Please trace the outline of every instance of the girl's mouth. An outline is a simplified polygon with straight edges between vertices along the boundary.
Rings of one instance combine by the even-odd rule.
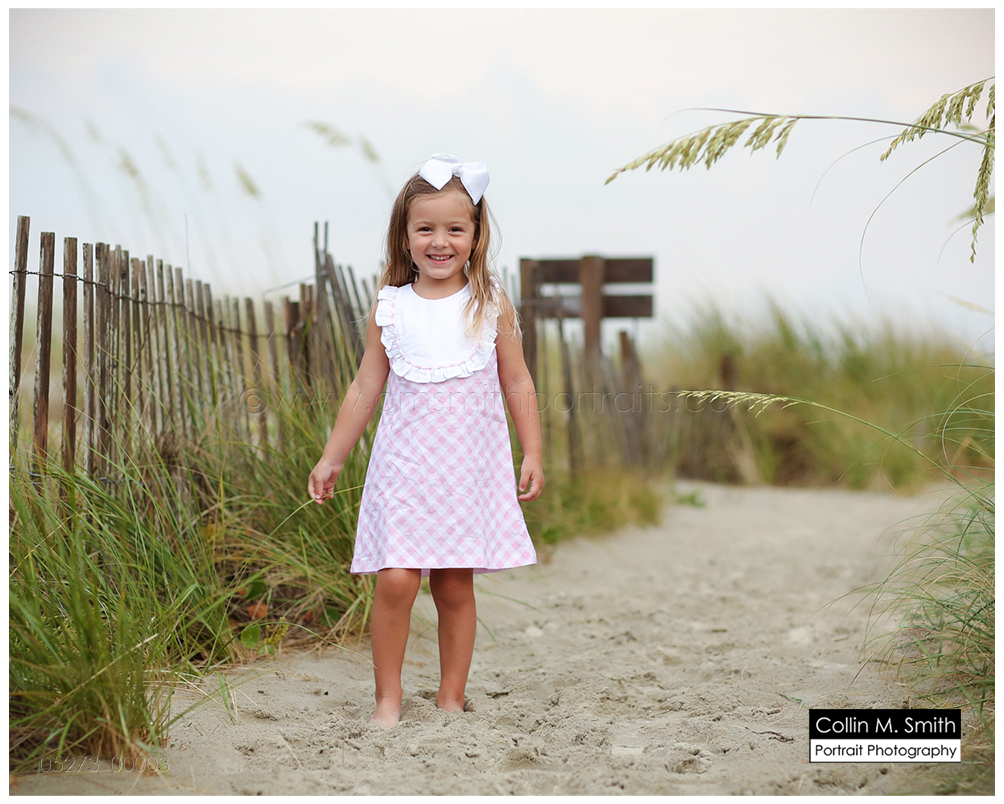
[[[431,261],[435,263],[443,263],[451,259],[451,255],[429,255],[428,258]]]

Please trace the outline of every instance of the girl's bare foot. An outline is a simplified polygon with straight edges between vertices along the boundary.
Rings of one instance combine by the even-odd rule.
[[[464,711],[465,702],[463,698],[459,699],[459,701],[455,698],[440,694],[437,698],[437,707],[445,711],[460,712]]]
[[[369,721],[370,724],[385,728],[396,726],[400,719],[400,701],[397,701],[385,700],[378,702],[375,710]]]

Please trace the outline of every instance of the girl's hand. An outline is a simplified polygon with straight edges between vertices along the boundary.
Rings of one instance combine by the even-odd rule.
[[[519,484],[519,490],[524,493],[517,496],[519,501],[532,501],[539,497],[544,487],[544,476],[541,461],[526,457],[523,461],[521,467],[521,474]]]
[[[332,497],[337,479],[342,469],[342,465],[330,462],[322,458],[310,473],[308,484],[308,494],[316,503],[321,504],[324,500]]]

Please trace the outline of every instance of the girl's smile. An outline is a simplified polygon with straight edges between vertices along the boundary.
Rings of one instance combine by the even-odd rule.
[[[415,198],[411,205],[408,217],[406,246],[419,275],[414,284],[417,292],[427,298],[441,298],[457,292],[468,283],[464,270],[473,249],[475,229],[470,198],[461,192],[447,191]]]

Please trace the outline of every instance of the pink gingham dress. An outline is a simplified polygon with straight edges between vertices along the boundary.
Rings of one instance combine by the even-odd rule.
[[[495,351],[498,311],[494,307],[478,340],[466,336],[462,309],[470,297],[469,286],[445,299],[428,300],[417,295],[410,285],[380,289],[375,318],[391,366],[381,416],[371,455],[361,502],[351,572],[366,575],[388,567],[421,569],[425,576],[434,568],[473,568],[476,573],[491,572],[536,563],[536,556],[516,495],[516,479]]]

